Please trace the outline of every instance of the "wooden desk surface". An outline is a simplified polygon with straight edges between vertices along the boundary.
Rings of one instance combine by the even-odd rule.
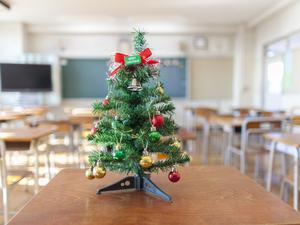
[[[28,116],[37,116],[42,115],[50,110],[46,107],[24,107],[26,108],[20,107],[16,107],[18,108],[6,108],[3,112],[7,114],[13,114],[25,117]]]
[[[28,115],[32,115],[32,116],[34,115],[39,116],[37,115],[42,115],[48,112],[50,110],[46,107],[34,107],[30,108],[25,108],[21,111],[25,114]]]
[[[98,119],[100,117],[93,114],[91,113],[93,112],[85,112],[87,113],[82,113],[72,114],[68,115],[70,122],[74,124],[82,124],[87,123],[92,124],[93,122],[94,121]]]
[[[29,127],[23,128],[0,128],[0,140],[7,142],[11,142],[24,141],[24,142],[29,141],[46,136],[52,133],[56,130],[56,126],[38,126],[40,127],[36,127],[30,128]]]
[[[168,225],[207,225],[212,224],[216,225],[257,224],[300,224],[300,214],[273,194],[267,192],[252,180],[235,169],[221,166],[203,167],[181,167],[182,180],[175,184],[168,181],[166,174],[153,175],[152,180],[160,187],[173,197],[173,203],[169,203],[140,192],[132,191],[120,193],[105,193],[101,195],[95,195],[96,189],[120,179],[123,175],[108,173],[104,179],[88,181],[84,176],[84,171],[79,169],[67,169],[62,171],[11,220],[9,225],[108,225],[157,225],[161,224]]]
[[[5,122],[13,120],[17,120],[25,118],[25,116],[19,113],[11,112],[2,111],[1,113],[0,111],[0,122]]]
[[[254,118],[252,119],[259,118],[271,118],[269,117],[239,117],[216,115],[211,115],[209,119],[209,123],[212,125],[217,125],[225,127],[241,127],[246,120],[249,119]],[[286,119],[286,116],[273,116],[272,118],[279,121],[282,120]]]
[[[267,133],[269,134],[265,134],[264,137],[269,140],[274,141],[290,146],[298,148],[300,148],[300,134],[290,133]]]
[[[235,127],[242,126],[242,125],[244,121],[245,117],[241,117],[225,116],[212,115],[209,119],[209,123],[213,125],[228,126]]]

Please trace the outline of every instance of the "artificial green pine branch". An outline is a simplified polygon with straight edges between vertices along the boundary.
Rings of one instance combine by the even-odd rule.
[[[145,32],[139,31],[141,30],[136,30],[134,34],[134,49],[135,53],[139,53],[140,52],[144,49],[146,48],[146,41],[144,35],[145,37]]]
[[[163,84],[158,81],[159,74],[159,68],[155,63],[151,64],[146,64],[144,59],[143,63],[128,65],[122,65],[115,75],[108,79],[108,90],[106,102],[97,101],[92,105],[94,114],[101,116],[95,127],[97,132],[88,135],[87,139],[97,148],[89,154],[89,164],[93,167],[101,163],[102,166],[109,170],[125,173],[135,173],[142,176],[146,172],[156,172],[169,170],[178,164],[183,164],[189,161],[189,157],[185,154],[183,154],[180,147],[173,145],[175,138],[174,136],[177,129],[177,126],[173,119],[175,109],[170,97],[157,88],[164,88]],[[134,35],[134,55],[139,55],[146,49],[147,45],[144,32],[140,31],[136,31]],[[140,161],[146,154],[151,156],[159,153],[163,153],[167,155],[167,159],[163,160],[158,160],[149,167],[143,167]],[[156,132],[163,137],[157,141],[153,141],[150,134],[154,133],[153,128],[153,118],[158,114],[164,118],[163,124],[156,128]],[[140,91],[134,91],[127,89],[131,85],[140,85]],[[116,157],[116,151],[122,151],[125,155],[121,158]],[[135,78],[135,84],[132,82]]]

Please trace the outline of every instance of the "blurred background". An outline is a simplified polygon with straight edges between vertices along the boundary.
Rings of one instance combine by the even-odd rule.
[[[211,105],[227,112],[233,106],[261,106],[273,109],[289,109],[297,103],[297,88],[300,81],[297,77],[298,69],[297,65],[299,44],[298,21],[298,1],[260,0],[248,1],[231,0],[193,1],[155,1],[140,3],[140,1],[63,1],[41,1],[33,0],[23,1],[7,1],[9,9],[2,5],[0,9],[0,62],[16,63],[51,64],[52,91],[46,93],[30,94],[23,93],[21,100],[18,93],[9,93],[1,92],[1,105],[18,104],[23,101],[28,104],[39,104],[51,106],[82,104],[89,105],[94,99],[106,97],[105,77],[107,70],[107,61],[115,51],[128,53],[132,51],[131,33],[135,27],[149,32],[148,40],[154,54],[159,57],[166,66],[162,68],[162,78],[166,86],[166,92],[170,94],[178,104],[189,103]],[[277,75],[269,75],[274,69]],[[78,85],[82,78],[85,82]]]
[[[95,101],[105,99],[107,92],[106,81],[109,61],[115,52],[132,53],[132,34],[134,27],[149,33],[146,37],[154,56],[160,57],[161,65],[161,74],[160,79],[164,84],[164,92],[171,96],[176,106],[175,121],[181,126],[177,136],[182,140],[184,150],[188,151],[193,157],[191,164],[229,164],[225,156],[232,140],[225,137],[237,136],[234,145],[243,142],[243,127],[248,129],[244,122],[249,118],[260,118],[256,129],[263,129],[252,142],[261,144],[268,153],[265,141],[260,142],[263,138],[263,134],[270,131],[291,132],[297,133],[297,127],[300,123],[299,115],[300,103],[300,1],[294,0],[165,0],[139,1],[135,0],[111,1],[91,0],[0,0],[0,70],[1,78],[0,107],[1,168],[3,221],[5,222],[62,168],[71,167],[86,167],[86,155],[92,147],[86,142],[85,137],[98,117],[91,114],[91,104]],[[239,162],[231,163],[250,176],[255,172],[255,180],[264,186],[267,178],[264,170],[267,166],[265,155],[261,156],[261,167],[257,167],[256,155],[246,159],[247,167]],[[275,185],[275,192],[279,195],[281,185],[287,183],[288,169],[284,172],[281,168],[278,173],[273,174],[272,181]],[[284,198],[287,202],[291,201],[292,196]],[[240,121],[237,130],[235,118]],[[286,168],[293,165],[287,160]],[[275,121],[279,122],[275,126],[271,125]],[[27,134],[26,138],[21,135]]]

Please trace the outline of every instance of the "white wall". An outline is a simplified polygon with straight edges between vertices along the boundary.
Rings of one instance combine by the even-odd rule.
[[[36,54],[53,54],[63,58],[85,58],[102,57],[106,58],[111,56],[117,50],[128,54],[128,50],[122,49],[121,43],[124,43],[120,40],[126,40],[130,45],[132,37],[122,34],[101,34],[93,33],[89,34],[71,33],[41,33],[31,32],[27,34],[27,39],[26,52]],[[161,57],[166,56],[184,56],[189,59],[198,58],[207,58],[212,59],[229,58],[233,57],[233,34],[209,34],[205,35],[208,41],[207,49],[201,50],[194,48],[194,40],[197,34],[148,34],[147,39],[154,55]],[[196,91],[191,90],[193,81],[192,78],[198,75],[196,70],[194,75],[190,74],[189,87],[191,93]],[[228,98],[223,98],[227,105],[231,100],[231,96]],[[60,91],[55,93],[60,96]],[[210,100],[215,104],[216,100]]]
[[[191,91],[191,99],[196,100],[213,100],[221,102],[225,100],[229,100],[232,99],[232,91],[233,69],[233,61],[231,56],[227,58],[223,57],[221,58],[193,58],[190,60],[191,70],[191,78],[192,82],[190,83]]]
[[[254,48],[254,42],[255,38],[254,34],[253,29],[248,28],[244,25],[240,25],[237,30],[235,37],[234,58],[234,63],[233,70],[234,68],[233,77],[232,89],[233,101],[233,107],[245,107],[252,106],[252,99],[254,91],[252,86],[253,81],[254,51],[253,46]]]
[[[55,33],[51,34],[47,33],[29,33],[27,36],[27,41],[26,52],[32,52],[58,54],[64,57],[108,57],[112,55],[114,51],[121,51],[120,46],[121,40],[127,40],[131,44],[131,36],[125,36],[121,34],[59,34]],[[232,35],[207,35],[208,43],[208,48],[205,50],[198,50],[194,48],[193,41],[197,35],[168,34],[160,35],[153,35],[149,34],[147,37],[149,44],[153,50],[153,53],[160,56],[186,56],[184,55],[210,57],[219,56],[232,56],[233,50],[233,39]]]
[[[44,94],[38,93],[31,93],[25,94],[5,92],[0,92],[0,103],[6,105],[16,105],[22,102],[28,104],[48,104],[52,105],[59,104],[61,100],[59,95],[56,94],[60,92],[59,62],[58,58],[54,55],[39,55],[31,55],[25,54],[26,46],[28,42],[26,32],[26,28],[23,23],[13,22],[0,22],[0,62],[17,63],[48,63],[52,65],[53,77],[54,90],[52,92]]]
[[[31,28],[20,23],[0,23],[0,58],[15,62],[38,63],[49,63],[53,65],[53,73],[54,91],[47,94],[35,94],[36,102],[52,105],[57,105],[61,103],[61,94],[60,59],[63,58],[105,57],[109,57],[116,51],[129,52],[120,45],[125,41],[131,43],[131,36],[127,35],[115,33],[110,34],[97,32],[83,33],[56,31],[46,31],[32,30]],[[216,32],[201,33],[193,32],[193,33],[149,34],[147,38],[154,54],[160,57],[169,56],[184,56],[191,60],[194,58],[201,59],[232,59],[234,48],[234,34],[232,32]],[[199,102],[196,98],[191,104],[199,104],[215,106],[221,106],[226,105],[226,109],[231,103],[231,97],[226,97],[223,102],[212,100],[207,100],[203,99]],[[20,94],[6,93],[1,93],[0,100],[4,104],[13,102],[17,104],[17,102],[20,98]],[[208,42],[207,48],[202,50],[196,49],[194,45],[195,36],[203,36],[207,38]],[[194,92],[191,88],[194,80],[190,79],[189,82],[190,93]],[[196,77],[191,75],[190,78]]]
[[[262,96],[263,74],[263,49],[265,45],[275,40],[283,37],[292,33],[300,30],[300,1],[296,1],[284,9],[263,22],[256,27],[255,57],[255,69],[254,78],[253,82],[250,81],[248,85],[253,88],[253,94],[252,101],[254,105],[260,106],[262,102]],[[300,100],[299,95],[283,95],[278,101],[278,107],[289,108],[294,105],[300,105]]]
[[[20,23],[0,23],[0,60],[3,61],[9,61],[21,56],[23,52],[24,48],[24,28],[22,24]]]

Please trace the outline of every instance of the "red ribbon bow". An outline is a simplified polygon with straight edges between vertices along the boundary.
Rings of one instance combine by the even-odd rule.
[[[113,60],[117,63],[118,63],[122,64],[120,65],[115,69],[111,72],[109,76],[112,77],[118,72],[120,68],[125,67],[125,58],[130,56],[127,55],[122,53],[116,53],[115,56],[115,60]],[[152,54],[151,50],[148,48],[146,48],[139,54],[141,58],[141,64],[148,64],[150,65],[160,63],[156,60],[147,60]]]

